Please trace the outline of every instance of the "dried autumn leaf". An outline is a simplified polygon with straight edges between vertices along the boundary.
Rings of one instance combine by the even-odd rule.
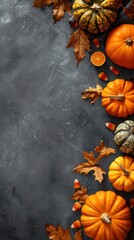
[[[115,149],[111,148],[108,148],[105,146],[103,141],[101,141],[100,144],[100,146],[96,146],[94,150],[98,153],[100,153],[97,159],[100,160],[101,158],[109,156],[111,154],[115,154],[116,153]]]
[[[90,98],[91,100],[91,104],[92,104],[97,101],[98,97],[101,95],[103,88],[99,85],[97,83],[96,88],[90,87],[88,89],[84,89],[86,90],[80,94],[82,94],[82,99],[85,99],[83,100],[88,99]]]
[[[134,19],[134,0],[132,0],[131,3],[131,5],[130,6],[126,8],[125,6],[123,9],[123,10],[126,16],[131,19]]]
[[[122,0],[116,0],[116,1],[115,5],[116,4],[115,8],[118,9],[122,6]]]
[[[88,162],[88,166],[92,166],[98,163],[94,156],[93,152],[91,151],[89,154],[86,150],[84,153],[83,151],[84,160],[85,158]]]
[[[75,200],[80,202],[81,203],[85,203],[86,198],[88,197],[87,192],[87,188],[86,188],[82,186],[81,185],[81,189],[76,191],[72,196],[72,200]]]
[[[91,151],[90,153],[86,152],[83,152],[83,155],[87,162],[81,163],[74,167],[73,171],[77,172],[81,174],[87,175],[90,171],[94,171],[95,180],[99,181],[101,183],[103,179],[103,174],[106,174],[105,170],[102,169],[99,164],[100,159],[102,159],[104,157],[108,156],[112,153],[114,154],[116,153],[115,149],[111,148],[107,148],[104,144],[104,143],[101,139],[100,145],[95,147],[94,151],[95,150],[99,155],[95,158],[94,153]]]
[[[64,16],[64,13],[67,12],[70,14],[71,5],[68,0],[53,0],[53,16],[55,24],[56,22],[61,20]]]
[[[78,65],[79,64],[81,60],[85,58],[85,50],[90,51],[90,44],[89,35],[86,33],[80,28],[79,29],[75,31],[75,32],[71,34],[71,36],[67,45],[67,48],[73,47],[74,49],[75,54],[75,58],[77,62],[77,67]]]
[[[100,167],[98,163],[99,159],[94,157],[94,155],[92,151],[89,153],[87,152],[83,152],[83,154],[84,158],[88,161],[84,163],[81,163],[74,168],[73,171],[77,172],[81,174],[87,175],[90,171],[94,171],[95,180],[99,181],[101,183],[103,179],[103,174],[106,174],[106,172]]]
[[[53,3],[54,0],[35,0],[33,4],[34,7],[38,8],[42,8],[46,6],[48,6],[52,3]]]
[[[64,230],[59,224],[57,227],[55,227],[52,225],[46,224],[45,226],[49,239],[58,240],[71,240],[71,237],[69,229]]]
[[[74,240],[82,240],[81,230],[80,230],[75,233]]]
[[[103,174],[106,174],[106,172],[98,165],[94,167],[92,167],[92,169],[94,172],[93,176],[94,175],[95,176],[95,180],[100,182],[101,183],[104,178],[103,179]]]

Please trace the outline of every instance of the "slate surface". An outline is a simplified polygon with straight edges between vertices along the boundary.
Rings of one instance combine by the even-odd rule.
[[[124,120],[110,117],[101,106],[101,100],[91,106],[88,101],[84,102],[81,98],[81,92],[90,85],[94,87],[97,82],[103,86],[107,85],[97,78],[98,71],[101,71],[91,65],[89,61],[89,54],[80,64],[77,69],[73,53],[73,49],[65,49],[71,30],[68,22],[69,16],[66,14],[63,20],[54,25],[51,12],[51,7],[44,10],[33,9],[31,0],[0,0],[0,7],[0,115],[0,240],[48,240],[44,227],[44,223],[50,223],[55,225],[60,224],[64,228],[70,227],[71,223],[79,217],[79,213],[73,213],[71,210],[73,203],[71,199],[73,192],[73,182],[75,178],[78,178],[84,186],[88,186],[89,194],[94,193],[99,190],[106,190],[113,189],[106,175],[102,185],[94,181],[92,174],[86,177],[72,172],[73,167],[77,164],[83,161],[82,151],[91,151],[103,139],[106,145],[117,149],[117,154],[119,157],[120,153],[113,142],[113,134],[105,128],[105,123],[112,121],[118,124]],[[133,78],[134,71],[127,71],[123,68],[119,76],[128,79]],[[101,166],[108,170],[109,165],[115,156],[111,156],[107,159],[103,160]],[[133,193],[124,194],[120,193],[128,201],[130,197],[134,197]],[[134,231],[132,230],[127,239],[128,240],[134,239]],[[110,62],[109,62],[100,70],[108,71]],[[116,78],[112,73],[108,72],[110,81]],[[101,37],[105,38],[106,34]]]

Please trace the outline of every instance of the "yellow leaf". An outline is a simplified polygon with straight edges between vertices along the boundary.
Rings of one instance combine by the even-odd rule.
[[[101,95],[103,88],[99,85],[97,83],[96,88],[90,87],[88,89],[84,89],[86,90],[80,94],[82,94],[82,99],[85,99],[83,100],[90,98],[91,100],[91,104],[92,104],[97,101],[98,97]]]

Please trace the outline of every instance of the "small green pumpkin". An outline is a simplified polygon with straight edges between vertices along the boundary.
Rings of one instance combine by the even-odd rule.
[[[133,155],[134,153],[134,121],[130,120],[127,120],[117,126],[114,133],[115,134],[114,137],[114,141],[119,148],[120,151],[124,153],[131,154]]]
[[[72,7],[74,10],[73,16],[76,21],[78,21],[79,25],[82,29],[85,29],[94,34],[100,33],[105,31],[109,28],[112,23],[114,23],[117,17],[117,9],[119,6],[119,1],[117,0],[75,0]]]

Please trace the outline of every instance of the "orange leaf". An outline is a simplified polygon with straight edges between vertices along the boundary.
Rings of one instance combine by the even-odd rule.
[[[74,238],[74,240],[82,240],[81,231],[82,230],[80,230],[76,232]]]
[[[95,150],[95,152],[99,154],[96,159],[92,151],[90,153],[86,152],[83,152],[83,155],[87,162],[81,163],[74,167],[73,171],[77,172],[81,174],[87,175],[89,172],[93,170],[94,172],[95,180],[99,181],[101,183],[103,179],[103,174],[106,174],[106,172],[102,169],[98,163],[102,158],[108,156],[112,153],[114,154],[116,153],[115,149],[111,148],[106,148],[108,147],[104,146],[104,142],[102,141],[101,141],[99,146],[96,146],[94,150]]]
[[[110,155],[111,154],[115,154],[116,153],[115,149],[111,148],[106,148],[108,147],[104,146],[104,143],[101,139],[100,146],[96,146],[94,150],[98,153],[100,153],[97,159],[98,159],[98,161],[102,158]]]
[[[46,229],[49,239],[58,240],[71,240],[71,236],[69,230],[69,229],[64,230],[59,224],[57,227],[55,227],[52,225],[47,224],[45,225]]]
[[[53,0],[53,16],[55,24],[56,22],[61,20],[64,16],[64,13],[67,12],[70,14],[71,5],[68,0]]]
[[[88,162],[88,166],[95,166],[93,165],[97,164],[97,162],[92,151],[89,153],[85,151],[86,152],[83,152],[84,159],[85,158]]]
[[[123,10],[126,16],[131,19],[134,19],[134,0],[132,0],[131,3],[131,5],[130,6],[126,8],[125,6],[123,9]]]
[[[91,104],[92,104],[97,101],[98,97],[101,95],[103,88],[99,85],[97,83],[96,88],[90,87],[88,89],[84,89],[86,90],[80,94],[82,94],[82,99],[85,99],[83,100],[90,98],[91,100]]]
[[[52,2],[53,4],[53,0],[35,0],[33,4],[34,7],[38,8],[42,8],[46,6],[49,6]]]
[[[95,176],[95,180],[99,181],[101,183],[104,178],[103,179],[103,174],[106,174],[106,172],[98,165],[94,167],[93,166],[91,170],[94,170],[94,174],[93,175]]]
[[[81,185],[81,189],[76,191],[72,196],[72,199],[80,202],[81,203],[85,203],[86,198],[88,197],[87,192],[87,188],[86,188],[82,186]]]
[[[72,170],[81,174],[84,173],[82,174],[87,175],[90,171],[94,171],[95,180],[99,181],[101,183],[103,179],[103,174],[107,174],[106,173],[99,165],[98,162],[98,158],[95,158],[93,152],[91,151],[90,153],[86,152],[83,152],[84,158],[88,161],[84,163],[82,163],[76,166],[76,167]]]
[[[85,58],[85,50],[90,51],[90,44],[89,35],[86,33],[80,28],[79,29],[75,31],[75,32],[71,34],[71,36],[67,45],[67,48],[72,47],[74,48],[75,56],[76,62],[77,60],[77,65],[79,64],[81,60]]]

